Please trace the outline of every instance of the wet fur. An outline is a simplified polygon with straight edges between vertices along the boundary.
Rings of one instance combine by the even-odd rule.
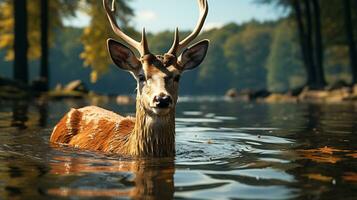
[[[136,118],[128,117],[123,117],[110,111],[94,106],[85,107],[80,109],[73,109],[65,115],[55,127],[49,140],[54,143],[64,144],[78,148],[132,156],[173,156],[175,153],[175,134],[174,111],[165,117],[160,117],[150,116],[137,102],[137,109]]]
[[[104,109],[92,106],[79,109],[73,109],[67,114],[62,119],[54,129],[50,141],[54,143],[60,143],[79,148],[126,155],[130,156],[157,157],[175,156],[175,111],[178,95],[179,79],[174,78],[180,76],[184,70],[192,69],[198,66],[202,61],[206,54],[209,42],[204,40],[185,50],[180,57],[180,60],[173,56],[166,55],[166,58],[161,56],[147,55],[141,58],[141,65],[138,64],[138,60],[134,59],[134,54],[130,49],[115,41],[109,41],[109,49],[114,62],[123,69],[130,71],[138,82],[137,87],[136,118],[124,117]],[[172,100],[170,106],[163,110],[158,110],[156,96],[169,96]],[[126,62],[123,65],[119,62]],[[123,55],[123,51],[127,53]]]

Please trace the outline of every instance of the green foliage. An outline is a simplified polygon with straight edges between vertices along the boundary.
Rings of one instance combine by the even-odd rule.
[[[267,78],[268,90],[275,92],[284,92],[290,89],[300,86],[305,83],[304,76],[303,65],[300,58],[300,52],[301,52],[297,43],[293,42],[296,37],[296,32],[293,24],[288,21],[283,21],[278,25],[274,31],[272,43],[270,49],[270,53],[267,62],[267,72],[268,70]],[[300,83],[296,83],[294,77],[300,77]]]
[[[170,48],[172,44],[173,40],[173,33],[169,31],[165,31],[154,35],[150,35],[148,40],[150,45],[150,51],[155,54],[162,54],[168,51]]]
[[[303,85],[306,77],[303,66],[300,46],[298,42],[297,30],[292,13],[291,5],[294,0],[255,0],[259,2],[274,4],[286,8],[289,17],[273,22],[259,22],[253,21],[240,25],[232,23],[218,29],[213,29],[202,33],[196,41],[205,38],[210,40],[210,47],[206,59],[200,67],[188,73],[184,74],[181,85],[183,94],[222,94],[229,88],[260,90],[267,88],[272,91],[281,92]],[[63,0],[50,0],[51,30],[51,42],[53,47],[51,51],[51,84],[52,88],[56,83],[65,83],[75,79],[81,79],[93,89],[106,93],[134,93],[135,83],[130,75],[113,67],[109,58],[105,40],[110,37],[116,38],[110,26],[102,7],[102,2],[98,0],[85,0],[81,1]],[[325,68],[328,81],[333,82],[341,79],[351,81],[348,53],[343,17],[343,8],[340,0],[321,1],[322,19],[325,54]],[[5,59],[9,61],[13,58],[12,48],[13,44],[12,0],[0,0],[0,50],[0,59]],[[29,5],[29,22],[30,58],[36,60],[40,55],[39,0],[33,0]],[[155,54],[164,54],[172,44],[174,34],[170,31],[166,31],[155,34],[148,34],[150,49]],[[126,0],[116,0],[117,20],[128,34],[139,40],[141,34],[130,27],[126,26],[133,13]],[[84,29],[63,27],[62,19],[69,16],[73,16],[77,9],[87,13],[91,18],[90,25]],[[0,62],[0,75],[11,73],[10,62]],[[357,1],[353,1],[353,21],[357,25]],[[184,38],[189,32],[181,32],[179,37]],[[37,68],[32,67],[31,74],[36,74]],[[91,68],[82,68],[83,64]]]
[[[320,1],[322,9],[323,32],[325,39],[325,64],[327,80],[328,82],[333,83],[338,81],[343,80],[347,82],[351,82],[351,72],[349,58],[348,40],[346,36],[346,32],[344,14],[343,1],[337,0],[331,0],[329,1]],[[357,1],[351,0],[352,22],[354,25],[355,37],[355,41],[357,38]]]
[[[346,38],[344,16],[344,11],[343,4],[341,0],[331,0],[327,1],[320,1],[321,7],[322,22],[323,26],[323,31],[325,39],[325,44],[329,46],[334,45],[346,45]],[[357,23],[357,1],[351,0],[351,4],[352,18],[355,28]],[[357,29],[355,29],[355,33],[357,37]]]
[[[262,89],[266,88],[266,70],[265,65],[267,58],[269,54],[269,47],[271,42],[271,38],[272,26],[269,24],[261,24],[256,22],[252,22],[252,23],[245,25],[243,29],[239,33],[232,36],[226,41],[224,48],[224,54],[228,60],[227,65],[229,69],[234,75],[234,85],[239,89],[249,88],[254,89]]]
[[[110,60],[107,51],[106,42],[105,42],[107,38],[111,37],[115,38],[107,18],[103,9],[102,1],[94,0],[86,0],[86,4],[83,10],[91,17],[91,21],[89,26],[84,29],[83,34],[81,40],[84,46],[84,50],[80,55],[84,62],[85,66],[89,66],[92,68],[91,79],[92,83],[98,81],[98,77],[102,75],[108,71],[108,65],[110,64]],[[131,9],[126,5],[126,1],[122,0],[117,0],[116,3],[117,11],[116,13],[121,24],[126,25],[128,18],[133,14]]]
[[[271,52],[272,40],[275,41],[276,36],[275,32],[276,27],[281,27],[280,23],[263,23],[251,22],[243,25],[229,24],[219,29],[210,30],[202,33],[197,40],[205,38],[210,40],[210,47],[206,59],[199,68],[184,74],[181,83],[181,94],[223,94],[228,89],[234,87],[241,89],[251,88],[252,89],[264,89],[266,86],[267,68],[270,73],[266,63]],[[82,29],[74,28],[64,28],[56,32],[57,37],[55,43],[55,47],[51,51],[51,85],[53,88],[57,82],[63,84],[75,79],[81,79],[90,86],[91,89],[106,93],[134,93],[135,86],[135,82],[127,72],[118,69],[112,65],[104,64],[105,71],[95,84],[91,84],[90,77],[92,70],[89,68],[83,68],[83,61],[79,56],[85,47],[83,44]],[[150,50],[157,55],[166,52],[172,43],[173,39],[173,32],[166,31],[158,34],[149,34]],[[289,70],[277,71],[285,77],[291,77],[290,81],[295,80],[299,73],[291,74]],[[285,53],[286,60],[294,60],[299,59],[296,54]],[[286,36],[283,34],[280,39],[287,42],[295,35]],[[105,45],[106,37],[102,38],[97,37],[98,41],[94,42],[97,46],[103,41]],[[297,46],[296,41],[293,45],[288,46],[287,52],[295,52],[299,50],[288,49]],[[182,32],[181,38],[188,34],[188,32]],[[141,34],[137,33],[131,33],[137,36]],[[109,60],[103,62],[112,63]],[[108,56],[106,51],[104,56]]]
[[[352,28],[352,32],[354,32],[354,38],[357,38],[357,30],[356,26],[357,22],[357,1],[353,0],[349,0],[347,5],[350,4],[348,8],[346,8],[346,1],[336,0],[318,0],[316,1],[320,6],[320,14],[322,25],[321,30],[322,34],[323,52],[325,58],[324,63],[325,74],[330,84],[341,79],[351,81],[351,70],[348,70],[348,65],[351,65],[350,68],[356,68],[356,66],[352,64],[353,57],[357,55],[353,55],[349,58],[348,52],[350,46],[353,50],[353,36],[347,34],[346,31]],[[304,19],[306,16],[306,3],[311,1],[289,0],[255,0],[259,3],[265,3],[274,5],[284,9],[286,7],[291,21],[297,11],[298,6],[300,3],[301,13]],[[345,9],[350,9],[351,13],[351,23],[353,27],[347,24],[345,12],[347,13]],[[306,53],[314,51],[314,47],[307,49],[303,49]],[[305,27],[307,30],[306,23],[306,18],[301,21],[305,23]],[[306,33],[301,37],[306,37],[308,33]],[[314,67],[310,65],[309,68]],[[317,10],[314,10],[313,14]],[[315,52],[310,54],[316,54]],[[316,29],[312,31],[316,31]]]
[[[0,2],[0,36],[0,49],[6,49],[6,54],[5,59],[8,61],[12,61],[14,58],[13,46],[14,40],[13,29],[14,29],[13,6],[13,1],[5,0]],[[27,4],[28,16],[28,28],[29,54],[29,58],[33,60],[37,59],[41,56],[40,37],[41,37],[40,30],[40,0],[33,0]],[[50,42],[53,46],[54,38],[53,31],[63,26],[62,22],[62,18],[70,16],[73,16],[78,3],[77,1],[63,0],[49,0],[50,26]]]
[[[349,64],[349,55],[348,46],[346,45],[331,45],[333,46],[329,46],[326,50],[326,60],[325,58],[326,67],[327,81],[331,83],[334,83],[340,80],[342,80],[346,82],[351,82],[351,74]]]

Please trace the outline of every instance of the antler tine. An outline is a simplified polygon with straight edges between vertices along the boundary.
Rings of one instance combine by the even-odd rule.
[[[144,55],[150,54],[149,48],[147,40],[146,32],[145,28],[143,28],[142,33],[141,45],[141,49],[142,53],[141,52],[142,57]]]
[[[175,31],[174,37],[174,41],[172,46],[168,52],[168,54],[176,55],[175,54],[177,53],[177,49],[179,45],[180,41],[179,40],[179,33],[178,26]]]
[[[199,34],[202,29],[208,13],[208,5],[207,0],[197,0],[199,5],[199,9],[200,13],[198,22],[195,28],[192,33],[183,40],[177,44],[175,46],[176,41],[175,40],[173,46],[168,53],[175,54],[179,52],[183,49],[189,45],[189,43],[193,41]],[[178,36],[178,32],[176,29],[177,33],[175,33],[175,35],[177,34]]]
[[[137,50],[138,50],[141,56],[148,54],[149,52],[146,35],[145,30],[144,28],[143,30],[142,37],[142,41],[140,42],[137,41],[132,38],[124,33],[120,28],[118,25],[114,16],[115,8],[115,0],[112,0],[112,8],[109,7],[109,3],[108,0],[103,0],[104,9],[105,9],[107,16],[110,22],[112,28],[115,33],[122,39],[131,46]]]

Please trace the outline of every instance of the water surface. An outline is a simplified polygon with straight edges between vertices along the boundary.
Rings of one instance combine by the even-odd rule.
[[[89,198],[104,199],[108,198],[121,199],[243,199],[357,199],[357,104],[261,104],[223,101],[225,100],[204,98],[198,99],[182,98],[177,108],[176,129],[176,154],[175,158],[153,159],[134,159],[51,145],[48,141],[53,125],[72,107],[79,107],[95,103],[100,106],[125,115],[133,115],[134,106],[119,106],[112,101],[94,102],[77,100],[44,102],[0,102],[0,199],[47,199],[84,199]]]

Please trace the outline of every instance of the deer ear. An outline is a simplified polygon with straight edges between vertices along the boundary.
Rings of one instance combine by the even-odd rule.
[[[201,64],[205,57],[208,49],[209,44],[209,40],[203,40],[193,45],[188,48],[182,53],[178,59],[179,63],[183,69],[184,70],[189,70],[193,69],[197,67]]]
[[[137,59],[135,55],[129,48],[113,39],[108,39],[107,42],[108,49],[112,60],[118,67],[124,70],[131,71],[136,71],[140,68],[141,64],[139,60]]]

